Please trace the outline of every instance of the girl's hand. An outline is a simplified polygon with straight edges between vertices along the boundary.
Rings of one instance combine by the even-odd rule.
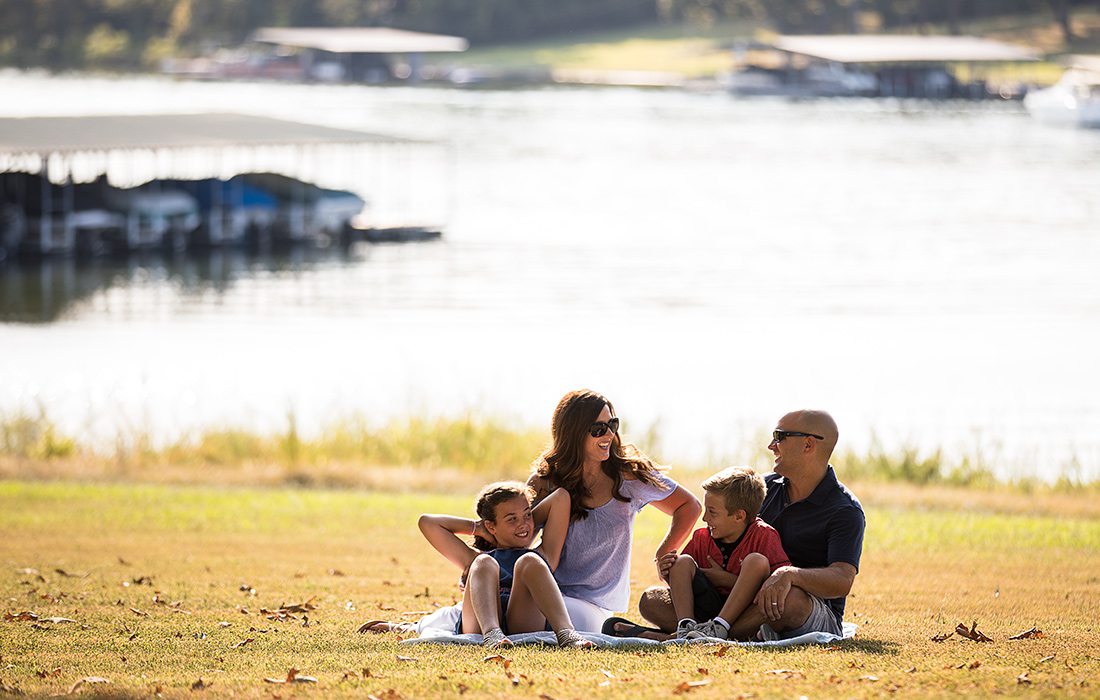
[[[480,519],[475,522],[472,535],[483,539],[495,546],[498,544],[495,538],[488,530],[485,526],[483,520]]]

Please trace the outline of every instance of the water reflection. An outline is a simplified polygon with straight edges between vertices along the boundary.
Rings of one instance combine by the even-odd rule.
[[[124,258],[51,258],[25,263],[15,260],[0,264],[0,322],[47,324],[75,316],[77,311],[85,308],[126,316],[136,309],[165,303],[149,296],[167,288],[183,300],[223,297],[240,281],[266,275],[307,272],[361,263],[369,257],[370,244],[357,243],[352,245],[326,247],[306,246],[260,249],[211,249],[168,256],[154,254],[129,256]]]

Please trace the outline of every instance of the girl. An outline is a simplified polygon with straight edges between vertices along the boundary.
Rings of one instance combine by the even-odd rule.
[[[599,631],[614,610],[624,610],[629,606],[630,583],[629,577],[634,521],[637,514],[647,503],[671,517],[670,528],[654,554],[656,563],[667,553],[676,551],[692,531],[703,508],[691,493],[660,472],[656,465],[633,445],[624,442],[619,435],[619,420],[609,399],[591,390],[578,390],[567,393],[559,403],[552,418],[552,445],[536,462],[528,483],[540,497],[563,490],[570,496],[571,520],[562,547],[561,564],[555,574],[572,620],[584,631]],[[542,512],[540,502],[535,511],[537,523]],[[618,632],[612,621],[611,635]]]
[[[418,526],[429,543],[446,558],[465,571],[465,587],[461,619],[456,633],[482,633],[485,646],[495,648],[513,645],[504,632],[518,633],[542,631],[549,622],[561,647],[585,648],[594,646],[575,631],[553,575],[558,564],[570,517],[571,504],[568,492],[558,489],[542,501],[538,508],[538,519],[545,522],[541,545],[535,550],[530,549],[536,531],[531,502],[533,491],[520,482],[497,482],[485,487],[477,497],[475,506],[479,521],[451,516],[428,514],[420,516]],[[477,550],[459,538],[458,534],[474,534]]]

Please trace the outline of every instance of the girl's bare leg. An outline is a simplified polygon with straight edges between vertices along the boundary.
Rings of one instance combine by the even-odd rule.
[[[547,620],[558,637],[560,646],[588,647],[592,645],[576,633],[557,584],[546,562],[535,553],[524,554],[517,560],[513,574],[513,584],[507,612],[509,629],[518,632],[531,632],[543,630]]]
[[[468,574],[464,596],[463,611],[472,611],[472,615],[462,614],[462,633],[481,633],[492,646],[510,645],[511,643],[500,630],[500,575],[498,562],[486,555],[479,555],[472,563]]]

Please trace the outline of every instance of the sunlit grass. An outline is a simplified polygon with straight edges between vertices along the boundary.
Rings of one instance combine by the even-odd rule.
[[[848,606],[848,619],[861,625],[855,640],[835,645],[774,651],[696,647],[644,652],[572,652],[528,647],[507,651],[519,687],[478,647],[401,646],[397,635],[358,635],[355,628],[368,619],[411,620],[457,598],[456,573],[418,535],[415,522],[419,512],[469,512],[474,491],[398,495],[341,490],[22,482],[0,482],[0,589],[5,613],[70,618],[72,623],[0,620],[0,683],[36,697],[66,692],[79,678],[96,675],[112,682],[92,689],[128,696],[196,697],[190,687],[202,678],[205,697],[351,696],[404,697],[669,697],[687,681],[710,681],[687,691],[691,697],[880,697],[885,694],[1092,697],[1100,665],[1093,650],[1100,609],[1100,518],[1005,516],[963,510],[929,511],[885,505],[868,507],[868,528],[860,574]],[[637,521],[631,600],[655,580],[651,558],[669,520],[648,508]],[[941,643],[930,638],[976,622],[995,641],[981,645],[953,635]],[[284,678],[291,667],[317,679],[317,685],[274,686],[263,678]],[[260,612],[307,602],[316,608],[279,622]],[[1035,626],[1044,637],[1010,642],[1006,637]],[[870,487],[860,493],[866,502],[876,500]]]

